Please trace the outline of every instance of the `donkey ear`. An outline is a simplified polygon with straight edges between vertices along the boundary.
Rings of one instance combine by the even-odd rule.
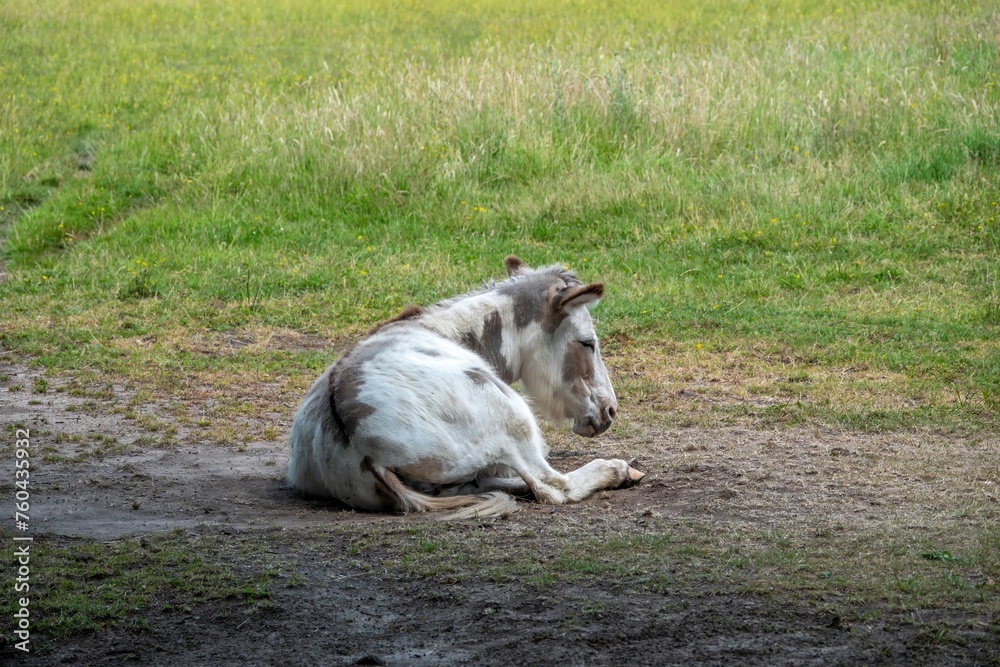
[[[526,265],[521,259],[514,255],[509,255],[504,260],[507,272],[510,277],[513,277],[526,274],[531,272],[531,268]]]
[[[586,285],[580,285],[565,288],[558,293],[554,301],[554,306],[556,310],[564,313],[568,313],[578,308],[596,303],[604,296],[604,287],[602,283],[593,283]]]

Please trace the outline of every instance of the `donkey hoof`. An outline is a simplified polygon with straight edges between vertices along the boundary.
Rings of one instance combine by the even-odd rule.
[[[636,485],[645,477],[645,473],[634,468],[629,465],[627,471],[627,476],[617,488],[628,488]]]

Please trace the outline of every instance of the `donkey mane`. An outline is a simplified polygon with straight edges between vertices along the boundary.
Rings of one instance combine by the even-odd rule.
[[[408,304],[402,308],[399,314],[385,321],[378,324],[368,332],[369,336],[373,335],[389,325],[414,318],[424,313],[425,308],[415,304]]]
[[[574,287],[582,284],[575,272],[565,268],[561,265],[554,265],[534,270],[531,274],[514,276],[500,282],[492,280],[486,281],[483,286],[465,293],[439,301],[432,305],[423,308],[406,316],[402,313],[389,322],[405,319],[417,315],[426,310],[435,309],[444,309],[464,300],[496,290],[499,286],[515,284],[521,282],[538,280],[540,276],[557,278],[565,282],[567,287]]]
[[[487,281],[480,287],[465,293],[439,301],[426,307],[415,304],[406,304],[396,316],[375,325],[368,333],[369,336],[378,332],[384,328],[397,323],[417,318],[429,312],[444,310],[464,300],[492,292],[502,285],[511,285],[528,281],[535,281],[547,277],[556,278],[564,282],[567,287],[574,287],[582,284],[576,273],[558,264],[534,270],[531,274],[514,276],[500,282],[493,280]]]

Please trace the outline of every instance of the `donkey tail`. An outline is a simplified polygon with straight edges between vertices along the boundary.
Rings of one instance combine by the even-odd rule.
[[[478,503],[470,505],[441,518],[445,520],[458,520],[500,517],[506,517],[518,511],[519,507],[514,497],[502,491],[494,491],[481,495],[463,496],[467,499],[480,499]]]
[[[487,518],[510,515],[518,510],[516,500],[510,495],[501,491],[496,491],[480,495],[465,495],[441,497],[431,496],[414,490],[407,486],[390,470],[376,468],[367,457],[364,465],[374,476],[378,490],[393,500],[396,507],[404,513],[418,513],[445,510],[459,510],[441,518],[448,520],[453,520]]]

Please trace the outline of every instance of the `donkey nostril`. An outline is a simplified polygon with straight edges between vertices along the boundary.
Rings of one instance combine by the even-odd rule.
[[[609,419],[614,420],[616,417],[617,413],[617,409],[613,406],[609,406],[607,412]]]

